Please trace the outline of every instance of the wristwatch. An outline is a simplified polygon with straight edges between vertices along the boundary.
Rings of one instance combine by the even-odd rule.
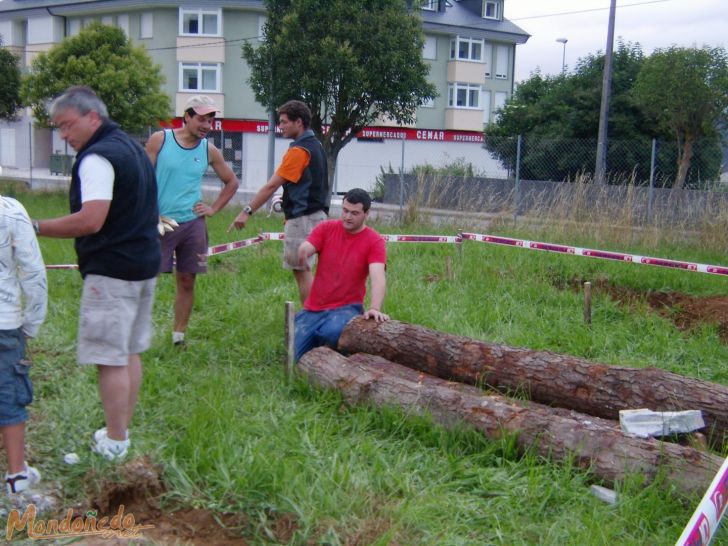
[[[249,215],[251,215],[253,214],[253,210],[251,206],[250,205],[246,205],[243,209],[243,213],[244,212]]]

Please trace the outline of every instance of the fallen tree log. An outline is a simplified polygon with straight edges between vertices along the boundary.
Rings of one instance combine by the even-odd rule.
[[[373,355],[357,354],[348,358],[326,347],[319,347],[305,354],[298,363],[298,370],[306,375],[312,384],[340,391],[350,403],[370,403],[376,406],[393,406],[418,415],[430,415],[434,421],[450,428],[460,423],[470,425],[493,440],[513,433],[520,451],[533,450],[541,456],[555,460],[562,460],[571,456],[580,467],[589,469],[599,478],[610,484],[621,481],[633,473],[642,474],[649,483],[662,471],[670,484],[684,495],[703,494],[721,465],[722,459],[712,454],[654,439],[642,439],[621,433],[612,422],[571,411],[550,408],[539,404],[510,400],[501,396],[488,396],[476,387],[451,382],[422,373]]]
[[[641,369],[607,365],[545,351],[537,351],[489,343],[461,336],[457,336],[394,320],[381,323],[356,317],[345,327],[340,338],[338,348],[345,353],[361,352],[378,355],[387,359],[441,378],[476,385],[484,385],[505,393],[522,393],[531,400],[610,419],[619,419],[619,410],[646,408],[655,411],[674,411],[696,409],[702,410],[708,436],[719,445],[728,437],[728,387],[683,376],[656,368]]]

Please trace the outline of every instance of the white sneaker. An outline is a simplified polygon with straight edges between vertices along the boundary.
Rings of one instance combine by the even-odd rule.
[[[101,427],[103,428],[98,429],[94,432],[93,437],[94,441],[98,443],[101,439],[107,438],[108,434],[107,433],[107,428],[105,427]],[[127,428],[126,433],[126,438],[128,441],[129,437],[129,432]]]
[[[107,429],[106,427],[102,427],[94,432],[93,435],[94,442],[98,443],[98,442],[107,437]]]
[[[40,482],[41,478],[40,472],[36,468],[26,464],[26,470],[12,475],[6,474],[5,480],[7,493],[10,495],[21,493],[34,486]]]
[[[111,461],[121,459],[126,456],[130,444],[130,440],[118,441],[108,438],[108,436],[104,436],[99,439],[96,442],[92,447],[92,451],[102,456]]]

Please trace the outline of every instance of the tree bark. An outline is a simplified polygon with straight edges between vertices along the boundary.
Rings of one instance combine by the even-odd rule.
[[[475,387],[449,382],[408,368],[373,355],[357,354],[348,358],[326,347],[319,347],[305,354],[298,363],[298,368],[315,385],[339,390],[347,401],[354,403],[370,403],[376,406],[394,406],[418,415],[430,415],[434,421],[449,428],[463,423],[473,427],[489,438],[498,439],[505,435],[513,435],[520,451],[532,450],[541,456],[557,461],[572,457],[578,466],[589,470],[600,479],[610,484],[623,480],[630,474],[642,474],[649,483],[662,471],[669,484],[685,495],[703,494],[722,464],[722,458],[690,448],[653,439],[641,439],[621,433],[612,422],[561,409],[555,409],[531,402],[509,400],[500,396],[488,396]]]
[[[673,189],[682,189],[686,183],[687,174],[691,164],[693,155],[693,146],[696,138],[690,133],[685,133],[683,142],[681,146],[678,150],[677,171]],[[680,142],[678,142],[678,146],[680,146]]]
[[[536,351],[495,344],[445,333],[394,320],[382,323],[356,318],[345,327],[339,341],[339,349],[346,353],[364,352],[381,356],[387,359],[441,378],[480,386],[484,385],[506,393],[521,393],[533,401],[566,408],[610,419],[618,419],[620,410],[646,408],[657,411],[701,410],[711,442],[720,444],[728,434],[728,387],[683,376],[656,368],[639,369],[606,365],[545,351]]]

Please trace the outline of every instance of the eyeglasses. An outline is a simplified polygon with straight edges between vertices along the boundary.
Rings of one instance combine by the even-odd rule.
[[[54,124],[54,127],[62,133],[66,133],[82,118],[86,116],[89,112],[85,114],[80,114],[73,119],[69,120],[65,120],[60,123]]]

